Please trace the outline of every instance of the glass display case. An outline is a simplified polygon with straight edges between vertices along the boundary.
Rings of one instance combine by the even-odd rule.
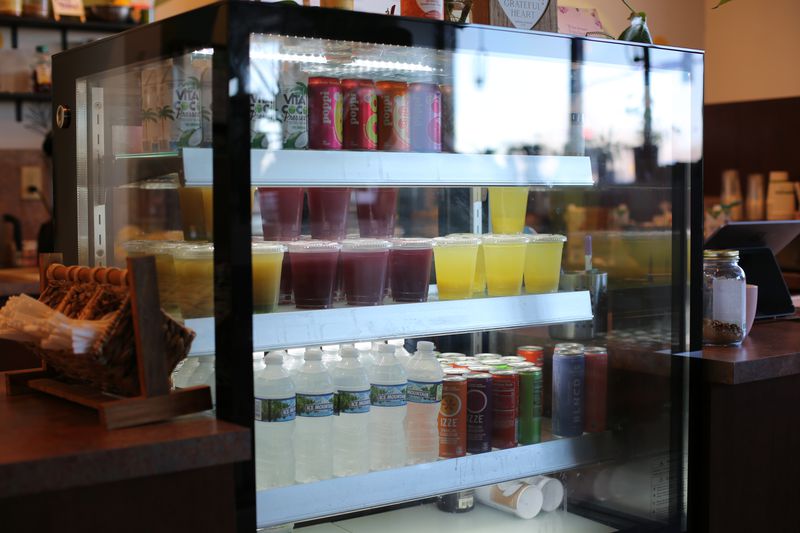
[[[681,355],[699,347],[699,253],[702,218],[702,53],[688,50],[343,11],[245,2],[225,1],[54,56],[56,243],[68,263],[122,266],[129,255],[155,255],[162,307],[197,333],[190,356],[173,376],[176,388],[208,382],[214,390],[216,417],[254,428],[254,459],[237,467],[239,531],[292,524],[313,531],[490,531],[685,530],[688,452],[688,363]]]

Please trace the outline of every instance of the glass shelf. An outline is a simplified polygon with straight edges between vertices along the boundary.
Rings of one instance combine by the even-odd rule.
[[[404,338],[484,331],[587,320],[592,318],[589,291],[570,292],[415,303],[392,304],[379,306],[353,307],[346,306],[325,310],[296,310],[253,315],[253,350],[258,351],[384,339]],[[189,355],[214,354],[214,318],[186,319],[186,325],[198,333]]]
[[[591,186],[593,182],[590,159],[584,156],[548,156],[484,154],[424,153],[365,151],[336,151],[294,150],[276,151],[253,149],[251,153],[251,185],[288,186],[333,186],[345,184],[349,186],[429,186],[452,187],[534,185],[554,186],[558,185]],[[208,148],[183,149],[184,175],[188,186],[208,186],[212,184],[213,167],[212,150]]]

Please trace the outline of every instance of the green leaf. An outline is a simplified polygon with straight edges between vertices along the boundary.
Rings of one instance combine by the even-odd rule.
[[[718,4],[711,9],[716,9],[723,5],[728,3],[732,1],[733,0],[720,0]]]
[[[646,23],[643,18],[635,20],[626,30],[624,30],[618,39],[626,41],[652,44],[653,41]]]

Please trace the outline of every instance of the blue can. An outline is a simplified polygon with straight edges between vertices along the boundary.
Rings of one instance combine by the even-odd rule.
[[[552,380],[552,434],[562,437],[574,437],[579,436],[583,433],[584,427],[585,367],[585,361],[584,354],[582,349],[570,347],[554,351],[552,363],[553,367]]]

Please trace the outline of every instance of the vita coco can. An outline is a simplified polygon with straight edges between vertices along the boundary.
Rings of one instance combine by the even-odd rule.
[[[467,375],[467,453],[482,453],[491,451],[492,421],[492,376],[488,373],[476,373]]]
[[[442,116],[442,95],[438,85],[430,83],[412,83],[408,86],[409,100],[410,142],[411,150],[417,152],[442,152],[441,132]]]
[[[443,378],[442,397],[438,419],[439,443],[439,458],[445,458],[461,457],[466,455],[467,447],[467,381],[466,377],[448,375]]]
[[[338,79],[327,77],[310,77],[308,86],[309,96],[309,145],[310,149],[338,150],[342,149],[342,116],[343,112],[342,89]]]
[[[377,92],[373,81],[364,79],[345,79],[341,82],[344,101],[343,134],[343,148],[351,150],[375,150],[377,146],[377,127],[378,111]]]
[[[378,110],[379,114],[378,121],[378,149],[386,151],[408,151],[410,147],[409,134],[409,116],[408,83],[399,81],[378,81],[376,85],[378,92],[379,103]]]
[[[585,366],[585,359],[583,349],[575,348],[564,348],[555,351],[553,356],[552,397],[552,430],[555,435],[563,437],[573,437],[581,435],[584,429]]]
[[[279,90],[277,107],[278,117],[281,123],[282,143],[284,149],[307,149],[309,144],[308,119],[309,108],[308,103],[308,76],[302,72],[296,64],[287,62],[283,65],[279,83]]]
[[[605,347],[586,347],[584,351],[585,363],[585,432],[600,432],[605,430],[607,426],[607,393],[608,371],[608,353]]]

